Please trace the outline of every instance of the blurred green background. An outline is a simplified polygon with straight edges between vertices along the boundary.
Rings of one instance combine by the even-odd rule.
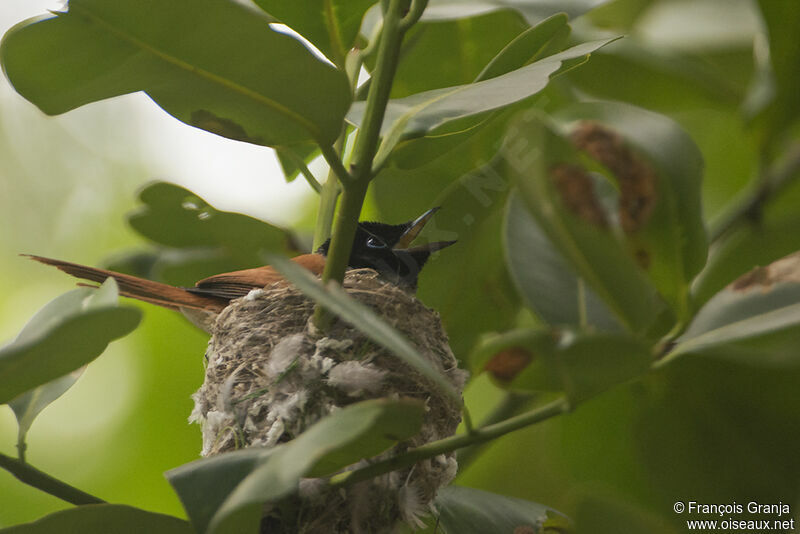
[[[674,501],[787,503],[800,510],[800,395],[800,371],[759,369],[721,362],[686,358],[639,383],[616,388],[566,416],[499,439],[458,479],[458,483],[545,503],[586,524],[607,516],[631,527],[624,532],[680,532]],[[312,228],[314,197],[301,180],[285,184],[270,150],[225,140],[176,122],[139,94],[90,105],[63,116],[48,119],[1,80],[0,97],[0,340],[10,340],[39,307],[73,285],[66,276],[16,256],[24,251],[90,264],[144,244],[126,225],[124,214],[134,207],[137,188],[155,178],[174,181],[198,193],[220,209],[237,210],[306,232]],[[627,35],[557,82],[550,96],[556,100],[560,85],[592,97],[622,100],[666,114],[686,128],[704,155],[706,166],[703,188],[705,217],[711,227],[751,185],[767,152],[780,153],[787,139],[797,139],[797,126],[788,128],[781,139],[767,143],[763,120],[751,117],[771,87],[762,74],[768,40],[758,4],[747,0],[615,0],[572,23],[576,37]],[[199,457],[200,429],[185,422],[192,407],[190,395],[201,384],[206,336],[173,313],[141,304],[146,316],[140,329],[109,347],[71,390],[38,417],[28,436],[28,459],[33,465],[107,500],[183,516],[180,505],[161,473]],[[432,163],[410,172],[386,170],[377,180],[365,211],[395,221],[406,220],[449,196],[451,181],[471,169]],[[503,302],[481,314],[458,319],[465,295],[444,295],[435,282],[463,259],[455,252],[432,263],[421,281],[420,298],[457,322],[472,321],[474,333],[497,328],[497,321],[515,313],[514,303]],[[31,520],[66,506],[0,472],[0,527]],[[747,265],[800,248],[790,235],[770,250],[771,233],[750,235],[730,254]],[[766,222],[796,230],[798,186],[794,184],[766,209]],[[483,375],[470,384],[466,401],[477,420],[488,412],[501,394]],[[55,5],[27,0],[5,0],[0,10],[0,30]],[[480,24],[504,25],[512,37],[523,27],[517,17],[505,13],[457,29],[460,37],[480,42]],[[16,426],[10,408],[0,407],[0,451],[14,455]],[[503,192],[479,216],[499,224]],[[476,261],[477,267],[498,268],[501,251],[492,249]],[[790,3],[775,2],[787,8],[783,32],[799,21]],[[494,280],[502,290],[508,279],[502,272]],[[792,58],[791,46],[779,52]]]

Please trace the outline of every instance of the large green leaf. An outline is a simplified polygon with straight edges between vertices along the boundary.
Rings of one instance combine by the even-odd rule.
[[[793,274],[786,277],[786,271],[778,270],[772,279],[769,268],[760,269],[717,294],[706,303],[668,357],[670,360],[684,354],[693,354],[721,358],[758,366],[800,366],[800,354],[797,350],[800,337],[800,276]],[[779,261],[791,269],[793,257]]]
[[[547,506],[529,501],[465,487],[449,486],[440,490],[435,500],[435,505],[439,512],[438,519],[439,525],[446,534],[473,534],[525,532],[527,534],[548,534],[571,532],[571,523],[566,516]]]
[[[312,43],[327,57],[339,65],[343,65],[345,55],[352,48],[359,31],[364,12],[378,0],[309,0],[294,2],[289,2],[278,0],[255,0],[255,2],[267,12],[302,35]]]
[[[471,83],[492,59],[510,42],[528,28],[524,19],[515,11],[506,9],[459,19],[428,21],[422,20],[413,26],[404,39],[400,54],[399,63],[392,87],[391,97],[397,99],[428,90]],[[366,60],[366,66],[370,71],[374,71],[374,56]]]
[[[208,269],[228,267],[232,270],[263,265],[265,259],[264,254],[268,252],[284,252],[295,250],[297,246],[289,232],[265,222],[242,214],[217,210],[197,195],[179,186],[163,182],[157,182],[146,186],[138,195],[144,205],[128,215],[129,224],[140,234],[158,244],[187,250],[183,253],[162,254],[161,263],[151,267],[158,269],[175,266],[185,267],[195,265],[194,271],[203,270],[196,268],[198,263],[205,268],[204,277],[226,269],[214,271]],[[184,280],[183,284],[191,284],[203,276]]]
[[[317,477],[330,474],[342,468],[386,450],[398,441],[406,439],[417,433],[422,423],[424,409],[423,402],[411,399],[399,400],[375,399],[354,404],[337,411],[313,425],[297,438],[281,446],[246,477],[227,498],[215,514],[210,524],[209,533],[256,532],[264,503],[281,498],[295,490],[301,477]]]
[[[652,361],[650,345],[642,339],[623,334],[564,331],[546,338],[531,335],[532,344],[528,346],[531,356],[531,364],[523,369],[511,380],[503,385],[509,389],[524,391],[563,391],[574,406],[613,387],[644,375],[650,368]]]
[[[548,18],[520,34],[506,45],[481,71],[474,81],[479,81],[492,78],[513,71],[542,57],[560,51],[563,47],[571,30],[567,24],[568,18],[565,13],[559,13]]]
[[[179,497],[196,532],[203,533],[207,531],[211,519],[222,504],[241,481],[245,478],[259,465],[264,462],[279,449],[274,448],[253,447],[226,453],[192,462],[166,472],[165,475]]]
[[[420,138],[400,145],[387,166],[373,183],[371,193],[383,220],[402,221],[433,206],[441,206],[441,210],[428,224],[421,239],[428,238],[433,241],[457,239],[458,243],[431,258],[420,275],[418,298],[439,312],[450,338],[451,347],[458,358],[464,361],[477,337],[484,331],[507,329],[519,310],[519,299],[506,271],[501,240],[503,206],[509,189],[509,177],[490,161],[499,150],[510,112],[499,112],[467,135],[457,135],[444,138]]]
[[[0,403],[6,403],[23,393],[35,387],[40,386],[74,371],[99,356],[110,342],[131,332],[139,323],[141,312],[134,308],[92,303],[93,289],[78,289],[53,301],[31,319],[31,323],[24,328],[24,335],[0,350]],[[114,295],[116,291],[114,280],[105,282],[106,289],[111,285]]]
[[[551,77],[561,69],[563,64],[571,60],[582,59],[614,39],[607,39],[583,43],[505,74],[471,84],[432,90],[389,101],[381,131],[385,138],[378,152],[387,154],[402,136],[422,135],[450,121],[511,105],[535,94],[546,87]],[[360,124],[365,108],[365,103],[355,102],[348,114],[348,119],[355,124]]]
[[[794,206],[787,206],[789,212],[777,217],[768,217],[756,224],[744,224],[732,231],[721,239],[711,248],[708,263],[693,283],[692,290],[693,300],[697,306],[701,306],[726,286],[755,266],[768,264],[798,249],[798,242],[796,237],[800,231],[800,217],[794,213]]]
[[[56,298],[38,312],[25,326],[15,339],[14,344],[21,344],[47,334],[47,329],[67,315],[75,311],[116,305],[118,297],[116,286],[113,281],[103,285],[87,297],[86,290],[73,291]],[[81,367],[65,375],[34,389],[30,390],[10,401],[9,405],[17,418],[18,426],[18,447],[24,447],[25,437],[33,422],[40,412],[66,392],[77,381],[85,367]]]
[[[101,0],[71,0],[69,10],[50,17],[27,20],[10,30],[3,40],[0,57],[7,76],[18,92],[48,114],[59,114],[88,103],[136,91],[145,91],[158,105],[183,122],[232,139],[270,146],[313,140],[330,145],[340,133],[343,117],[351,100],[347,76],[317,58],[297,40],[270,28],[264,13],[232,0],[176,0],[164,3],[153,0],[122,0],[108,3]]]
[[[172,516],[150,512],[130,506],[111,504],[81,506],[56,512],[36,521],[0,530],[1,534],[51,534],[55,532],[73,534],[107,534],[112,532],[116,534],[140,534],[145,532],[149,534],[194,534],[195,532],[189,522]]]
[[[525,302],[540,318],[553,325],[588,325],[604,330],[620,330],[620,325],[608,308],[590,287],[579,278],[530,213],[518,195],[512,193],[508,203],[504,231],[505,254],[510,273]]]
[[[631,106],[617,103],[597,102],[576,105],[558,114],[559,118],[570,122],[574,140],[591,157],[596,159],[613,175],[620,188],[619,212],[626,239],[637,259],[663,297],[670,303],[679,319],[687,322],[692,312],[689,302],[689,284],[705,263],[707,255],[707,237],[702,218],[700,196],[703,165],[702,155],[687,134],[675,123],[666,117]]]
[[[566,13],[570,18],[575,18],[596,7],[605,4],[609,0],[560,0],[556,2],[548,0],[431,0],[423,16],[423,21],[447,20],[472,16],[502,9],[515,9],[521,13],[533,24],[560,12]]]
[[[654,289],[625,246],[617,238],[604,221],[602,207],[591,189],[587,187],[558,189],[556,170],[565,169],[566,186],[573,186],[572,180],[583,176],[573,176],[577,159],[572,145],[552,130],[535,114],[526,114],[511,128],[504,153],[505,163],[520,191],[520,195],[546,235],[574,270],[605,303],[623,326],[632,331],[641,332],[651,325],[661,305],[656,299]]]
[[[341,318],[375,342],[392,352],[395,356],[439,388],[440,392],[448,397],[457,404],[461,402],[459,394],[445,376],[431,365],[404,336],[385,321],[370,308],[352,298],[336,284],[323,285],[305,269],[282,257],[270,255],[270,264],[295,285],[298,289]]]

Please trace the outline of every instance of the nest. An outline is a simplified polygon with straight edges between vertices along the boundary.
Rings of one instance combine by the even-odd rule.
[[[202,423],[204,457],[248,446],[274,447],[299,435],[309,426],[342,406],[368,399],[409,397],[423,400],[427,408],[421,433],[381,455],[385,457],[454,434],[460,419],[460,408],[394,355],[374,343],[350,325],[337,319],[323,337],[310,323],[315,303],[291,285],[277,284],[233,301],[216,319],[209,344],[205,382],[194,396],[195,406],[191,419]],[[389,532],[399,519],[418,527],[439,487],[448,484],[458,470],[454,454],[440,456],[335,492],[327,489],[322,481],[303,480],[292,507],[266,508],[262,525],[264,532],[312,533]],[[426,359],[461,392],[467,373],[458,368],[437,314],[401,288],[381,280],[373,269],[349,270],[342,286],[353,298],[367,305],[405,335]]]

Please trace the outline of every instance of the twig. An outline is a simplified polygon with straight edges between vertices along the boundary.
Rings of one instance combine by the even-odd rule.
[[[349,172],[345,168],[341,159],[334,146],[324,145],[326,144],[320,144],[320,149],[323,156],[330,168],[335,174],[340,182],[345,185],[352,183],[353,179]]]
[[[760,220],[764,206],[787,186],[793,182],[800,172],[800,143],[796,143],[787,150],[787,157],[781,162],[765,172],[757,187],[734,208],[718,222],[714,226],[710,233],[711,242],[716,242],[727,234],[734,228],[742,223]]]
[[[481,423],[481,427],[485,428],[501,422],[511,417],[515,414],[524,406],[530,403],[533,397],[533,394],[508,392],[504,396],[491,412]],[[479,443],[468,446],[459,451],[458,458],[459,470],[463,471],[481,454],[487,443]]]
[[[0,453],[0,467],[6,470],[22,482],[63,500],[76,505],[95,504],[102,504],[106,501],[87,493],[49,475],[20,460]]]
[[[383,460],[362,468],[334,475],[330,480],[330,487],[340,487],[350,485],[389,472],[411,466],[417,462],[462,448],[491,440],[511,432],[534,424],[569,411],[569,404],[566,398],[561,398],[530,411],[489,426],[475,430],[471,433],[454,436],[426,444],[394,457]]]
[[[332,239],[322,278],[325,283],[332,280],[340,283],[344,277],[353,243],[359,217],[370,181],[373,177],[372,164],[377,148],[380,132],[397,66],[400,48],[405,29],[400,26],[408,0],[389,0],[378,47],[377,60],[367,98],[363,122],[357,134],[353,151],[354,164],[345,179],[337,173],[344,189],[334,224]],[[324,332],[331,321],[331,315],[318,305],[314,315],[314,324]],[[333,161],[341,163],[338,156]]]
[[[290,158],[297,166],[299,171],[303,176],[309,185],[317,194],[321,194],[322,188],[321,184],[316,179],[306,164],[305,161],[290,149],[283,152],[283,154]]]

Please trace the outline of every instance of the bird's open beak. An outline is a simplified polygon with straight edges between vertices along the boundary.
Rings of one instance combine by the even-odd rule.
[[[430,209],[413,221],[395,244],[393,248],[398,249],[407,249],[416,238],[430,219],[441,208],[435,207]]]
[[[420,233],[427,223],[440,208],[436,207],[430,209],[413,221],[393,246],[393,250],[400,250],[417,251],[426,250],[433,252],[442,249],[455,243],[457,241],[444,241],[429,243],[412,248],[410,245]]]

